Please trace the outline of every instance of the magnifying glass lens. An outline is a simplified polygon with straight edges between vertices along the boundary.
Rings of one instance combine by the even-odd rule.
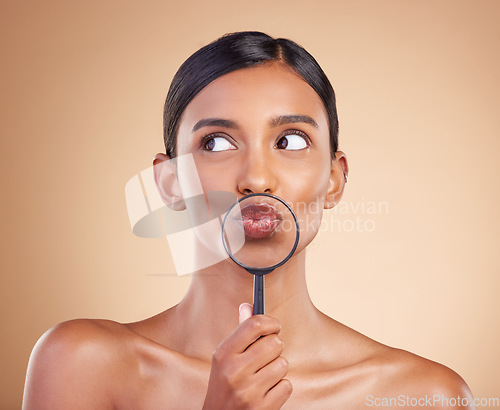
[[[273,267],[279,264],[293,253],[297,238],[297,224],[295,215],[289,206],[280,198],[266,194],[253,194],[242,198],[226,214],[223,225],[223,239],[227,245],[226,249],[230,257],[238,263],[247,267],[262,269]]]

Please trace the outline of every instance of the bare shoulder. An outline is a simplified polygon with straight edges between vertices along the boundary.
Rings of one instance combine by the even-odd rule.
[[[446,366],[401,349],[393,348],[378,342],[332,319],[330,323],[331,333],[327,333],[330,347],[335,347],[327,365],[331,369],[332,391],[332,402],[357,403],[361,406],[391,408],[410,407],[474,408],[472,395],[468,386],[461,376]],[[344,386],[340,390],[335,386]]]
[[[451,369],[441,364],[403,350],[384,346],[378,350],[378,354],[373,357],[373,361],[379,364],[380,377],[377,383],[378,391],[385,397],[397,397],[401,402],[407,400],[406,405],[410,406],[415,404],[428,406],[431,399],[433,406],[440,406],[444,408],[472,408],[473,398],[471,391],[461,376]]]
[[[23,403],[23,408],[51,409],[68,408],[107,408],[113,406],[113,386],[105,384],[113,375],[113,379],[120,378],[126,368],[136,365],[129,355],[127,360],[118,360],[124,357],[123,352],[129,345],[134,336],[125,326],[116,322],[105,320],[78,319],[61,323],[48,330],[38,341],[33,350],[29,361]]]

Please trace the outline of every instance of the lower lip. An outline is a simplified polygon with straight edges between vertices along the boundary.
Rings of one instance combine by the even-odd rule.
[[[281,216],[274,206],[264,203],[258,204],[250,204],[246,206],[241,210],[241,214],[243,226],[246,237],[253,239],[262,239],[270,237],[275,231],[281,222]]]

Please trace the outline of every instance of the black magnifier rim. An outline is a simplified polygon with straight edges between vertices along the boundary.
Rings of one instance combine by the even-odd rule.
[[[298,245],[300,234],[298,219],[291,206],[281,198],[271,194],[263,193],[252,193],[241,198],[230,206],[224,217],[221,228],[222,240],[225,250],[229,257],[238,265],[255,275],[264,275],[281,266],[289,260],[294,253]],[[242,201],[255,196],[261,196],[273,198],[285,205],[292,215],[296,226],[296,235],[295,242],[289,254],[280,262],[274,265],[264,268],[260,268],[249,266],[241,262],[232,255],[225,240],[224,229],[227,218],[233,208]]]

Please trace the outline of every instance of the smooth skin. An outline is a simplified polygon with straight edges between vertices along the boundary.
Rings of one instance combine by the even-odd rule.
[[[341,199],[349,169],[345,154],[338,150],[332,159],[329,149],[328,121],[322,102],[312,88],[291,70],[277,62],[235,71],[212,82],[193,99],[184,112],[179,127],[177,156],[192,153],[204,191],[229,191],[240,197],[250,193],[265,192],[279,196],[294,206],[304,229],[296,252],[289,262],[266,276],[266,315],[250,316],[252,295],[252,275],[227,260],[196,272],[186,295],[179,304],[153,317],[139,322],[123,324],[105,320],[76,320],[62,323],[49,330],[36,344],[29,362],[23,408],[28,409],[270,409],[287,408],[292,409],[367,408],[367,395],[373,399],[403,395],[416,398],[439,395],[449,398],[463,397],[473,400],[470,391],[459,375],[444,366],[404,351],[383,345],[339,323],[316,309],[309,296],[305,279],[305,250],[316,234],[322,210],[334,207]],[[164,154],[157,154],[154,160],[156,181],[164,202],[177,209],[183,209],[182,198],[190,190],[189,182],[175,181],[167,171],[169,158]],[[215,118],[232,121],[204,126],[192,132],[199,120]],[[209,251],[200,241],[194,257],[203,258]],[[301,120],[297,116],[312,118],[316,124]]]

